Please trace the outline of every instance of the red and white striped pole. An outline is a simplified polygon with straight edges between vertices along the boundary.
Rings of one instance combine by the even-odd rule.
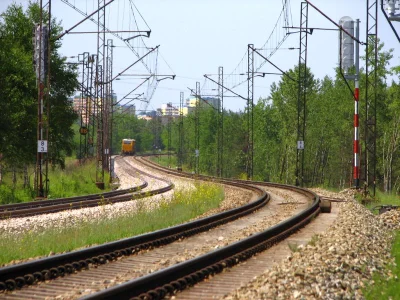
[[[354,125],[354,142],[353,146],[354,158],[353,175],[354,187],[358,189],[360,186],[359,173],[360,175],[360,161],[359,156],[360,152],[359,145],[360,145],[359,140],[359,83],[358,78],[356,78],[355,83],[355,89],[354,96],[355,104]]]
[[[353,149],[354,155],[353,178],[353,182],[356,189],[360,189],[360,153],[359,130],[359,43],[355,41],[355,67],[356,71],[355,78],[355,86],[354,97],[355,103],[354,126],[354,140]],[[359,40],[359,19],[356,19],[355,26],[356,24],[356,39]]]

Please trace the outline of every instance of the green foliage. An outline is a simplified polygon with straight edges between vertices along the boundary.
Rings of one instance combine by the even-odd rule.
[[[400,205],[400,200],[399,196],[392,194],[385,193],[381,191],[378,190],[376,193],[376,197],[379,201],[379,204],[382,205]]]
[[[64,168],[59,167],[51,170],[49,170],[49,186],[50,186],[48,198],[52,199],[57,198],[69,197],[81,195],[102,193],[102,191],[97,188],[95,184],[96,180],[96,176],[95,172],[96,168],[96,161],[88,161],[80,166],[78,161],[74,160],[68,160]],[[106,185],[105,190],[110,190],[109,184],[109,174],[105,174],[105,180]]]
[[[314,78],[311,70],[307,68],[307,87],[304,168],[304,182],[306,186],[321,186],[325,188],[343,189],[352,186],[354,129],[354,99],[338,70],[334,78],[326,77],[319,79]],[[254,122],[254,158],[253,179],[267,181],[294,184],[297,158],[298,83],[283,75],[279,82],[271,84],[271,95],[266,99],[259,99],[253,108]],[[384,79],[392,73],[400,75],[400,67],[392,70],[388,69],[388,63],[392,56],[392,50],[386,51],[380,43],[378,57],[378,113],[379,135],[377,139],[377,186],[386,192],[400,192],[400,162],[399,158],[400,134],[400,85],[394,82],[388,87]],[[200,105],[199,112],[200,136],[195,137],[195,115],[193,111],[183,118],[183,163],[186,171],[193,172],[195,168],[195,146],[197,137],[200,145],[199,170],[202,174],[216,175],[218,146],[217,139],[218,127],[217,123],[218,115],[215,109],[206,105]],[[246,178],[248,149],[248,110],[242,112],[223,111],[223,177]],[[167,150],[168,142],[168,125],[158,118],[142,123],[137,120],[125,117],[119,125],[118,132],[124,130],[124,135],[118,134],[118,145],[122,138],[131,134],[138,137],[140,149],[155,153],[158,149]],[[365,151],[364,137],[365,129],[365,74],[361,69],[360,82],[360,98],[359,105],[361,160]],[[179,119],[174,119],[171,128],[171,151],[179,152]],[[300,67],[296,66],[286,72],[290,77],[297,80]],[[354,91],[354,82],[349,81],[350,89]]]
[[[314,234],[308,244],[312,246],[315,246],[319,240],[319,236],[316,234]]]
[[[391,253],[395,260],[395,265],[390,265],[386,271],[387,276],[377,272],[373,276],[374,284],[369,285],[363,290],[363,294],[366,299],[399,299],[400,291],[400,285],[399,281],[400,275],[400,231],[397,231],[395,239],[393,244]]]
[[[171,168],[175,168],[176,165],[177,167],[177,156],[173,154],[172,154],[169,159],[165,152],[160,154],[163,154],[161,155],[151,156],[150,159],[154,162],[162,166],[166,167],[170,166]]]
[[[288,246],[292,253],[293,252],[299,252],[299,245],[295,242],[288,242]]]
[[[95,179],[96,161],[88,161],[84,164],[79,164],[75,159],[67,159],[65,166],[62,169],[59,165],[49,169],[48,175],[49,183],[49,193],[48,198],[50,199],[75,196],[89,194],[95,194],[103,192],[95,184]],[[22,169],[7,170],[9,169],[3,169],[3,182],[0,186],[0,204],[27,202],[31,201],[35,198],[36,194],[33,189],[34,171],[33,166],[27,170],[25,175]],[[109,174],[105,173],[105,181],[106,185],[105,190],[110,190],[109,181]],[[24,176],[27,176],[27,186],[25,183]]]
[[[18,203],[23,202],[30,201],[35,198],[35,193],[32,188],[21,189],[17,188],[13,188],[12,185],[7,185],[4,184],[0,185],[0,204],[3,205],[3,204]]]
[[[399,196],[393,194],[385,193],[379,190],[377,190],[374,198],[369,195],[366,196],[361,193],[359,193],[355,195],[355,199],[361,203],[365,204],[365,205],[368,209],[372,210],[373,213],[377,214],[380,212],[375,207],[383,205],[396,205],[400,206],[400,200]]]
[[[34,26],[39,20],[39,7],[37,3],[31,3],[24,13],[22,6],[12,3],[0,17],[0,70],[2,77],[0,84],[0,134],[0,152],[2,156],[2,163],[9,164],[20,167],[34,162],[36,158],[37,144],[37,102],[38,92],[36,78],[33,65],[33,51],[32,34]],[[57,22],[52,19],[51,42],[51,61],[50,65],[51,75],[51,87],[48,107],[50,111],[49,127],[49,159],[51,163],[63,166],[65,155],[71,154],[73,133],[70,128],[76,117],[68,98],[77,89],[76,68],[65,64],[65,60],[58,55],[58,50],[61,45],[60,41],[55,41],[54,37],[63,30]],[[44,104],[47,108],[47,98]]]
[[[76,225],[72,226],[62,226],[62,228],[54,228],[43,230],[39,233],[28,229],[26,231],[18,233],[16,232],[11,236],[2,235],[0,242],[0,264],[4,264],[14,260],[19,260],[27,258],[47,255],[50,253],[60,253],[69,251],[89,245],[94,245],[112,241],[164,228],[185,222],[198,216],[211,209],[216,208],[223,199],[223,190],[219,187],[215,185],[200,184],[195,186],[197,188],[190,190],[180,190],[176,191],[172,199],[163,201],[160,207],[152,210],[146,209],[146,199],[138,200],[139,212],[134,212],[117,218],[82,219],[76,220]]]

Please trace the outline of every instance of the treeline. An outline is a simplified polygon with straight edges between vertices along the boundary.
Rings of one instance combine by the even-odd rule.
[[[354,123],[354,98],[339,73],[334,78],[326,77],[321,80],[316,78],[308,68],[304,162],[304,176],[303,181],[306,186],[321,186],[341,188],[352,187]],[[297,140],[297,83],[284,76],[277,84],[272,84],[270,97],[258,100],[254,107],[254,156],[253,179],[291,184],[295,184]],[[399,192],[400,161],[398,157],[400,132],[400,86],[395,82],[387,82],[389,75],[399,74],[399,68],[389,69],[389,61],[392,57],[392,50],[384,51],[383,44],[379,45],[378,65],[377,101],[377,187],[388,192]],[[246,178],[247,140],[248,129],[247,124],[247,111],[235,112],[225,110],[223,114],[223,177]],[[120,116],[116,123],[114,135],[117,146],[114,151],[119,151],[120,140],[125,137],[136,138],[139,151],[155,151],[157,146],[166,151],[168,144],[168,124],[163,124],[156,118],[150,121],[139,120],[134,117]],[[200,133],[199,137],[199,172],[213,175],[217,174],[217,155],[218,151],[217,134],[217,111],[209,106],[202,105],[199,112]],[[183,123],[183,156],[184,170],[195,171],[195,116],[193,112],[185,117]],[[365,102],[365,74],[361,70],[360,81],[360,120],[361,172],[364,172]],[[173,119],[171,127],[171,151],[179,153],[179,119]],[[298,79],[298,66],[288,71],[288,76]],[[157,141],[159,135],[161,140]]]
[[[33,63],[33,51],[32,34],[34,26],[39,22],[39,6],[33,3],[24,11],[22,7],[15,4],[9,6],[0,19],[0,179],[4,166],[19,169],[34,165],[36,161],[37,143],[37,86]],[[303,183],[308,186],[324,186],[344,188],[352,185],[353,148],[354,130],[354,99],[339,73],[333,78],[316,79],[308,69]],[[267,98],[258,100],[254,107],[254,159],[253,179],[295,184],[297,140],[297,84],[284,75],[278,83],[271,86],[271,95]],[[400,85],[395,82],[388,82],[391,75],[400,76],[400,67],[389,69],[392,50],[386,51],[380,43],[377,65],[377,133],[377,172],[377,187],[388,192],[399,192],[400,164],[398,152],[400,140]],[[53,20],[51,34],[51,75],[49,135],[49,164],[63,167],[65,157],[72,155],[79,157],[79,134],[76,122],[77,118],[68,99],[78,88],[76,67],[67,64],[58,51],[62,43],[54,38],[63,31],[60,24]],[[185,170],[193,171],[195,167],[195,150],[196,138],[199,142],[199,172],[215,175],[217,171],[217,112],[209,106],[201,106],[199,113],[200,134],[195,138],[195,124],[194,113],[184,117],[182,158]],[[168,126],[157,118],[149,121],[139,120],[136,116],[114,113],[113,120],[112,146],[114,154],[119,153],[122,138],[136,138],[138,152],[156,152],[160,149],[166,151],[168,143]],[[223,177],[246,178],[248,128],[247,123],[247,111],[235,112],[223,110]],[[363,172],[365,145],[365,74],[361,71],[360,86],[360,119],[361,167]],[[171,151],[179,152],[179,119],[174,119],[171,126]],[[291,78],[298,79],[298,67],[287,71]]]

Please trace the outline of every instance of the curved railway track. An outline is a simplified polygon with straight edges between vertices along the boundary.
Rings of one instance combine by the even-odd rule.
[[[16,288],[42,280],[62,277],[68,273],[74,273],[79,270],[94,266],[102,269],[101,274],[109,273],[121,268],[132,269],[132,261],[139,263],[143,260],[143,256],[136,257],[132,254],[143,255],[145,249],[149,249],[179,240],[183,237],[192,235],[241,217],[261,208],[269,201],[267,194],[254,186],[249,186],[249,182],[243,181],[234,182],[226,180],[220,180],[224,183],[249,188],[261,194],[258,200],[239,208],[181,225],[124,240],[52,257],[33,262],[0,269],[0,288],[12,290]],[[259,233],[253,235],[245,239],[200,256],[157,271],[147,275],[143,274],[138,278],[86,297],[88,299],[126,299],[134,297],[160,298],[194,284],[209,276],[220,272],[226,267],[232,266],[275,244],[303,226],[320,212],[318,196],[310,191],[290,186],[259,182],[252,184],[274,188],[284,188],[301,194],[313,203],[287,220]],[[88,271],[82,272],[82,278],[73,279],[72,282],[82,281],[85,273],[93,280],[100,280],[102,276],[92,272],[93,268]],[[55,288],[65,292],[69,288],[62,282],[70,276],[65,276],[61,282],[54,281]],[[6,298],[20,299],[25,297],[6,293]],[[122,265],[113,267],[113,264],[104,264],[111,261],[122,261]],[[215,178],[197,176],[198,179],[220,181]],[[25,295],[32,295],[28,288]],[[161,255],[169,255],[164,252],[160,248]],[[166,170],[172,174],[181,173]],[[185,174],[186,177],[194,177],[190,174]],[[121,258],[130,256],[126,259]]]
[[[149,191],[141,191],[148,186],[148,182],[143,180],[141,184],[131,188],[118,190],[96,194],[82,196],[35,201],[23,203],[0,205],[0,220],[12,218],[32,216],[41,214],[52,213],[73,209],[79,209],[89,207],[93,207],[106,204],[128,201],[166,192],[172,189],[173,185],[165,179],[157,179],[166,183],[166,187]],[[134,177],[141,173],[148,177],[155,178],[153,175],[139,171],[131,166],[130,165],[128,171]]]
[[[242,184],[236,184],[236,186],[241,186],[257,192],[260,196],[258,200],[247,205],[206,218],[181,225],[147,234],[81,250],[58,255],[12,266],[5,267],[0,269],[0,289],[7,290],[11,290],[40,281],[52,279],[76,272],[89,267],[103,264],[110,261],[116,260],[123,256],[128,256],[136,253],[142,250],[160,246],[214,227],[252,212],[263,206],[269,201],[266,193],[254,187],[247,187]]]
[[[308,223],[320,213],[320,201],[319,196],[308,190],[296,187],[278,184],[259,182],[250,182],[253,184],[271,187],[279,187],[296,191],[313,200],[311,205],[296,215],[264,231],[232,244],[195,258],[158,271],[145,276],[141,277],[82,298],[86,300],[89,299],[161,299],[168,295],[172,295],[209,277],[221,272],[226,268],[236,265],[265,250],[294,233]],[[179,172],[164,168],[147,161],[147,165],[157,168],[170,174],[179,174]],[[205,180],[210,180],[210,178],[206,176],[187,174],[182,175],[188,177],[194,177]],[[234,182],[249,183],[248,181],[236,180]],[[211,180],[218,180],[215,178],[211,178]]]

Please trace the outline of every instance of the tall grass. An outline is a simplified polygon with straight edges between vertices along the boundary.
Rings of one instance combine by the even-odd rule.
[[[0,185],[0,205],[4,204],[17,203],[31,201],[33,200],[35,196],[35,192],[33,188],[31,187],[23,188],[18,185],[15,186],[4,183]]]
[[[67,159],[65,170],[55,169],[49,171],[50,186],[48,198],[58,198],[89,194],[101,193],[102,191],[95,186],[96,180],[96,160],[87,161],[83,164],[79,164],[77,160],[73,159]],[[109,190],[109,175],[106,171],[104,174],[105,190]]]
[[[90,194],[99,193],[103,192],[95,186],[96,176],[96,161],[87,161],[83,164],[79,164],[77,160],[70,158],[66,158],[66,166],[64,170],[62,170],[58,167],[53,168],[49,167],[48,173],[49,185],[48,199]],[[0,186],[0,204],[18,203],[23,202],[33,201],[36,195],[34,189],[34,168],[33,166],[28,169],[29,184],[26,188],[23,184],[23,172],[16,172],[16,181],[14,185],[12,178],[12,172],[6,172],[3,177],[3,182]],[[110,190],[109,183],[109,175],[106,171],[104,180],[106,184],[105,190]]]
[[[211,184],[196,185],[196,189],[181,191],[176,191],[171,200],[166,200],[162,201],[159,207],[150,211],[144,208],[146,199],[137,200],[139,209],[136,213],[132,213],[113,219],[108,219],[102,218],[94,220],[90,219],[81,219],[78,224],[57,229],[42,230],[41,232],[29,231],[10,237],[3,232],[0,242],[0,264],[5,264],[14,260],[20,260],[32,257],[45,256],[51,253],[60,253],[69,251],[89,245],[94,245],[112,241],[123,238],[129,237],[182,223],[202,214],[211,209],[218,207],[224,197],[223,190],[218,186]]]
[[[165,152],[164,155],[160,155],[152,156],[149,157],[150,160],[161,165],[162,166],[167,167],[171,167],[169,168],[174,169],[176,168],[178,164],[177,157],[175,154],[171,154],[170,157],[169,161],[168,159],[168,155],[165,155]]]
[[[379,203],[379,204],[383,205],[387,204],[396,205],[400,205],[400,197],[394,193],[392,194],[385,193],[381,191],[377,190],[376,191],[376,197]]]
[[[374,284],[367,287],[363,291],[365,298],[373,300],[378,299],[400,299],[400,231],[397,231],[395,239],[392,248],[392,255],[395,259],[395,266],[388,267],[390,272],[393,275],[389,278],[387,278],[378,274],[374,274],[373,278]]]
[[[371,209],[374,213],[378,214],[378,210],[372,210],[375,208],[374,207],[382,205],[400,205],[400,199],[398,195],[385,193],[378,190],[376,190],[376,194],[373,200],[374,201],[369,201],[365,204],[366,208]],[[360,202],[363,197],[359,196],[355,198],[359,200]]]

